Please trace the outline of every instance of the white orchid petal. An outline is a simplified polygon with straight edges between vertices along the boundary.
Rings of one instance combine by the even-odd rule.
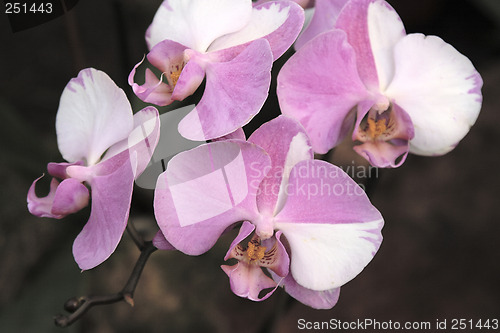
[[[275,227],[283,232],[291,248],[291,272],[296,281],[301,285],[311,290],[322,291],[340,287],[358,275],[372,259],[378,249],[381,239],[379,231],[383,223],[382,219],[369,222],[336,224],[288,223],[278,223]]]
[[[146,40],[150,49],[158,43],[166,39],[174,41],[186,46],[199,52],[205,52],[213,41],[219,37],[242,29],[249,22],[252,11],[252,3],[248,0],[215,0],[211,1],[201,0],[165,0],[159,8],[146,34]]]
[[[123,90],[118,87],[106,73],[91,68],[81,70],[77,78],[73,78],[67,85],[62,94],[56,118],[56,130],[59,149],[64,159],[70,162],[85,160],[88,165],[95,164],[106,150],[114,144],[128,137],[133,127],[133,116],[131,107]]]
[[[438,37],[419,34],[410,34],[402,39],[396,46],[394,55],[396,67],[394,79],[386,91],[387,96],[391,97],[395,102],[409,114],[414,126],[415,136],[410,142],[410,152],[422,155],[440,155],[452,150],[456,145],[467,133],[476,120],[480,110],[482,101],[481,89],[482,80],[469,59]]]
[[[394,69],[393,48],[398,41],[406,35],[404,26],[398,14],[386,1],[374,1],[368,7],[368,30],[369,38],[378,76],[380,90],[384,90],[390,82],[394,74]]]

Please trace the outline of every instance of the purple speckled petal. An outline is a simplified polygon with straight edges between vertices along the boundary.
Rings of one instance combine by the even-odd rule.
[[[186,138],[197,141],[208,140],[226,135],[248,123],[260,110],[267,97],[271,78],[272,55],[268,42],[264,39],[260,39],[253,42],[234,58],[228,62],[214,62],[206,64],[206,86],[204,94],[201,100],[194,110],[185,117],[179,124],[179,132]],[[234,50],[222,50],[220,57],[226,52],[232,53]]]
[[[281,109],[284,114],[295,118],[305,127],[315,152],[325,153],[340,142],[351,128],[352,124],[344,124],[344,120],[351,110],[357,103],[365,98],[368,92],[359,77],[356,67],[356,56],[352,47],[347,43],[345,32],[337,30],[323,33],[308,43],[294,54],[283,67],[278,76],[278,85],[277,92]]]
[[[276,274],[281,277],[287,276],[289,272],[290,262],[289,256],[283,244],[280,239],[282,232],[277,230],[275,237],[270,238],[262,242],[262,245],[266,247],[266,252],[264,258],[260,259],[258,264],[262,267],[265,267]]]
[[[297,163],[292,170],[286,189],[288,198],[283,208],[275,218],[275,228],[282,231],[289,244],[291,252],[291,272],[296,281],[306,288],[318,291],[324,291],[339,287],[351,280],[369,263],[377,251],[382,241],[381,229],[383,225],[382,216],[370,202],[364,191],[344,172],[339,168],[321,160],[308,160]]]
[[[256,204],[256,193],[259,185],[265,174],[254,170],[263,170],[271,164],[268,156],[260,147],[238,140],[209,143],[178,154],[169,161],[166,171],[159,176],[155,192],[154,205],[157,222],[166,239],[179,250],[187,254],[196,255],[203,253],[211,248],[225,229],[236,222],[247,220],[255,220],[258,215]]]
[[[247,221],[244,221],[239,231],[237,236],[233,241],[230,246],[224,258],[225,261],[229,260],[230,258],[234,258],[233,253],[234,255],[233,249],[241,242],[246,238],[255,230],[255,226],[251,223]]]

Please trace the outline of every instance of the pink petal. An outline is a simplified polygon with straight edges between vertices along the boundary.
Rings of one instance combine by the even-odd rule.
[[[353,147],[356,152],[370,162],[371,165],[381,168],[392,167],[390,168],[398,167],[404,163],[409,151],[409,144],[408,142],[397,145],[384,141],[378,141],[374,142],[366,142]]]
[[[357,73],[356,64],[356,56],[352,47],[347,43],[345,33],[339,30],[325,32],[317,37],[294,54],[283,67],[278,76],[278,86],[277,90],[279,101],[283,114],[288,115],[296,119],[305,127],[315,152],[325,153],[340,142],[351,128],[352,124],[344,124],[344,120],[354,106],[366,97],[367,92]]]
[[[335,25],[338,16],[343,7],[349,0],[320,0],[315,2],[314,7],[314,12],[310,22],[298,38],[295,44],[295,49],[298,50],[309,41],[321,33],[333,29]]]
[[[175,250],[175,246],[174,248],[165,238],[162,232],[160,231],[158,231],[154,237],[153,240],[153,245],[157,248],[161,250]]]
[[[66,172],[67,167],[74,165],[84,165],[83,161],[78,161],[74,163],[68,163],[64,162],[60,163],[53,163],[55,162],[48,163],[47,167],[48,173],[52,176],[60,179],[64,179],[68,178],[68,176]]]
[[[278,231],[274,237],[268,239],[263,241],[262,245],[266,247],[266,255],[258,262],[261,267],[266,267],[277,275],[281,277],[287,276],[289,272],[290,262],[289,256],[283,244],[280,239],[282,232]],[[273,246],[275,248],[273,251]]]
[[[270,164],[269,158],[265,152],[255,145],[239,141],[221,141],[200,146],[189,151],[180,153],[170,160],[166,171],[159,176],[155,192],[154,205],[156,218],[159,226],[168,241],[175,247],[186,254],[197,255],[205,252],[213,246],[218,238],[227,227],[239,221],[256,219],[258,213],[255,202],[258,185],[265,174],[257,173],[251,168],[263,169]]]
[[[321,291],[315,291],[304,287],[300,285],[296,282],[291,274],[290,274],[284,279],[274,274],[272,274],[274,281],[282,281],[280,284],[290,296],[291,296],[302,303],[312,308],[317,309],[329,309],[333,308],[336,304],[339,298],[340,292],[340,288],[334,288],[329,290]]]
[[[261,301],[266,299],[271,296],[278,286],[272,279],[265,275],[260,266],[243,262],[239,262],[233,266],[222,265],[221,267],[228,276],[230,280],[231,290],[238,296],[246,298],[255,301]],[[263,290],[270,288],[275,288],[263,296],[264,297],[259,298],[259,293]]]
[[[55,215],[61,216],[65,216],[76,212],[87,206],[89,201],[89,192],[87,188],[76,179],[69,178],[62,181],[57,188],[55,194],[52,208],[51,212]]]
[[[66,179],[60,183],[54,178],[51,181],[49,194],[44,197],[38,197],[35,192],[35,188],[37,181],[44,176],[42,176],[34,181],[29,190],[27,199],[29,212],[36,216],[60,219],[68,215],[76,212],[88,205],[89,193],[87,188],[77,180],[73,179]]]
[[[72,162],[84,159],[89,166],[97,163],[101,156],[109,147],[127,137],[132,129],[133,124],[132,109],[123,90],[117,87],[107,74],[92,68],[81,70],[78,77],[71,80],[62,93],[59,107],[56,118],[56,129],[59,149],[65,160]]]
[[[351,0],[345,6],[338,18],[335,27],[346,32],[348,37],[348,41],[353,47],[356,53],[357,59],[357,67],[361,78],[369,90],[376,92],[384,89],[392,78],[394,66],[392,55],[393,46],[405,35],[404,27],[398,15],[386,1],[380,0]]]
[[[36,216],[41,217],[46,217],[59,219],[65,216],[61,215],[56,215],[52,213],[52,207],[55,195],[59,182],[54,178],[52,178],[50,186],[50,191],[48,195],[44,197],[38,197],[35,191],[36,183],[44,176],[42,175],[33,182],[29,189],[27,199],[28,209],[30,213]]]
[[[213,139],[213,141],[217,141],[234,140],[239,140],[246,141],[246,136],[243,129],[241,127],[235,130],[235,131],[224,136],[219,138]]]
[[[291,271],[294,278],[299,284],[308,289],[323,291],[339,287],[358,275],[374,256],[382,241],[381,230],[383,223],[382,215],[373,207],[363,190],[341,169],[321,160],[310,160],[297,163],[291,173],[287,188],[288,199],[280,213],[275,218],[275,227],[281,231],[288,241],[291,252]]]
[[[264,38],[268,40],[272,51],[274,61],[278,58],[290,47],[297,37],[302,27],[304,20],[304,13],[302,8],[293,2],[275,1],[264,3],[260,5],[254,6],[251,19],[247,25],[242,29],[230,34],[220,37],[209,47],[209,51],[215,51],[229,48],[238,45],[245,44],[260,38]]]
[[[120,161],[120,154],[108,160],[100,163],[94,167],[96,176],[92,178],[91,183],[92,205],[90,218],[80,233],[76,238],[73,244],[73,253],[75,260],[81,269],[85,270],[93,268],[107,259],[115,250],[121,238],[126,226],[129,214],[133,185],[134,176],[131,163],[127,161],[123,162]],[[105,173],[110,170],[115,170],[111,173]],[[122,163],[117,166],[117,160]]]
[[[272,55],[268,42],[262,38],[252,43],[242,52],[229,62],[215,62],[206,64],[206,86],[204,94],[200,102],[195,109],[179,123],[179,132],[186,138],[197,141],[208,140],[226,135],[248,123],[260,110],[267,97],[271,78]],[[225,51],[219,51],[223,57]]]
[[[271,157],[272,166],[260,186],[257,201],[258,207],[261,214],[266,214],[275,215],[281,208],[286,198],[285,191],[283,191],[284,185],[288,183],[289,174],[294,165],[299,161],[313,158],[313,153],[307,136],[303,127],[297,122],[291,118],[284,116],[279,116],[263,125],[254,132],[247,141],[262,147]]]
[[[171,96],[172,92],[172,88],[168,84],[163,82],[159,79],[156,76],[149,68],[146,68],[145,73],[145,83],[141,85],[134,82],[134,79],[137,67],[142,63],[142,61],[135,65],[132,71],[129,75],[128,82],[131,86],[134,92],[138,98],[145,102],[154,104],[160,106],[170,105],[173,101]]]
[[[226,261],[232,258],[234,258],[233,253],[233,249],[246,238],[255,230],[255,226],[249,222],[248,221],[244,221],[242,225],[236,238],[234,239],[229,248],[224,259]]]

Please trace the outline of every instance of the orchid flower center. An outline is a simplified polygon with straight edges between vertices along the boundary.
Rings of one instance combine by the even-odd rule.
[[[265,255],[266,247],[260,245],[260,241],[259,240],[254,238],[249,243],[248,241],[248,246],[246,252],[247,259],[251,262],[258,261],[256,260],[261,260]]]
[[[396,127],[396,123],[391,106],[388,109],[380,111],[375,108],[372,108],[363,119],[360,124],[359,129],[359,133],[358,137],[362,142],[371,141],[386,141],[390,139],[395,132]]]
[[[172,89],[175,88],[176,85],[180,77],[180,76],[185,64],[186,63],[182,62],[171,66],[168,77],[169,79],[169,83]]]
[[[257,265],[263,267],[269,267],[273,265],[278,259],[278,246],[276,241],[273,245],[268,251],[268,247],[262,245],[260,237],[255,234],[247,244],[246,250],[240,243],[233,249],[231,257],[243,262]]]

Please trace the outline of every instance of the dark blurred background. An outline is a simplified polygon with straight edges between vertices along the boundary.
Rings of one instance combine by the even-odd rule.
[[[402,167],[392,170],[380,170],[370,182],[371,200],[385,218],[384,241],[377,256],[358,277],[343,287],[338,304],[331,310],[312,310],[289,297],[283,290],[278,290],[269,300],[259,303],[239,298],[230,291],[228,279],[219,267],[232,239],[230,235],[223,237],[211,251],[197,258],[173,252],[158,252],[153,254],[138,285],[133,308],[124,303],[93,308],[85,317],[65,331],[75,332],[296,332],[298,321],[361,320],[428,322],[447,320],[449,330],[452,319],[500,319],[500,268],[499,157],[500,91],[500,0],[391,0],[390,4],[398,11],[409,33],[416,32],[439,36],[470,58],[484,79],[483,108],[476,124],[453,152],[441,157],[421,157],[410,155]],[[12,33],[6,14],[0,14],[0,111],[1,118],[0,303],[0,332],[63,332],[53,325],[52,315],[63,311],[62,304],[72,296],[118,292],[124,284],[139,253],[129,236],[125,234],[115,254],[107,261],[95,269],[81,273],[72,258],[71,244],[88,217],[88,209],[59,221],[32,217],[26,209],[26,195],[31,182],[45,172],[48,161],[63,161],[57,149],[54,123],[60,95],[68,81],[86,66],[106,71],[130,96],[135,112],[143,106],[133,97],[126,80],[131,68],[146,52],[144,33],[161,1],[121,0],[81,0],[72,10],[63,16],[28,30]],[[131,215],[140,232],[150,239],[155,231],[152,207],[152,191],[137,189],[133,199]],[[272,86],[270,100],[250,127],[276,116],[278,110]],[[360,161],[349,149],[338,148],[330,159],[341,165],[351,165]],[[282,58],[274,67],[275,74],[286,58]],[[48,188],[48,176],[44,184]]]

